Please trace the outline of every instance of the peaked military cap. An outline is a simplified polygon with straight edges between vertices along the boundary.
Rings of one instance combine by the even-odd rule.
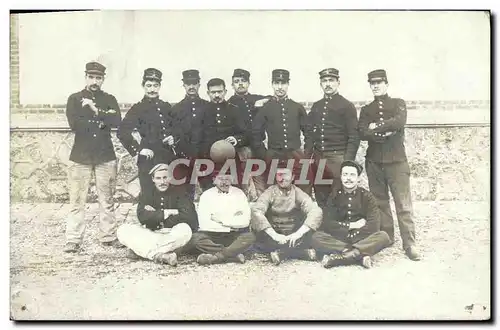
[[[106,67],[103,65],[97,62],[90,62],[86,64],[86,68],[85,73],[87,73],[105,75]]]
[[[144,71],[143,80],[154,80],[160,82],[162,81],[162,73],[160,70],[153,68],[149,68]]]
[[[244,80],[249,80],[250,74],[250,72],[246,70],[242,69],[235,69],[233,73],[233,74],[232,78],[236,77],[240,77],[246,79]]]
[[[323,70],[319,71],[320,79],[324,77],[334,77],[339,78],[339,72],[337,69],[333,68],[327,68]]]
[[[290,74],[288,70],[282,69],[276,69],[272,71],[272,81],[279,81],[288,82],[290,79]]]
[[[199,81],[200,79],[199,71],[194,69],[189,69],[191,70],[186,70],[182,72],[183,78],[182,80],[185,82],[188,81]]]
[[[381,69],[376,69],[378,70],[374,70],[368,73],[368,82],[375,81],[383,81],[387,82],[387,75],[385,70]]]

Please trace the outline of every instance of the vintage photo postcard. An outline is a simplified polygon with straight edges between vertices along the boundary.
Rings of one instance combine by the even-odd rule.
[[[98,10],[10,14],[10,320],[350,320],[490,320],[492,313],[491,288],[491,217],[490,208],[491,12],[482,11],[185,10]]]

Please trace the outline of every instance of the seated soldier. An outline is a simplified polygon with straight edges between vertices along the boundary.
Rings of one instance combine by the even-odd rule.
[[[230,261],[237,261],[241,263],[245,263],[245,256],[242,254],[249,249],[255,240],[255,236],[249,229],[251,213],[249,204],[246,196],[241,189],[231,185],[231,175],[216,172],[214,175],[214,186],[201,194],[198,207],[199,223],[199,228],[198,232],[194,233],[190,245],[193,245],[196,250],[201,253],[197,258],[198,264],[203,265],[215,264]]]
[[[256,233],[257,241],[255,250],[270,253],[271,260],[275,265],[279,265],[282,259],[292,257],[308,260],[316,260],[316,254],[310,245],[310,239],[313,232],[320,226],[322,218],[322,211],[313,201],[310,196],[292,183],[294,178],[291,170],[287,168],[278,168],[276,175],[276,184],[265,190],[252,207],[252,227]]]
[[[137,209],[137,214],[140,224],[123,224],[118,228],[117,235],[120,242],[129,248],[138,256],[160,263],[177,266],[177,255],[175,251],[186,245],[191,239],[192,231],[197,229],[198,221],[194,204],[178,189],[169,185],[172,176],[166,164],[158,164],[150,170],[155,187],[153,192],[141,192]]]
[[[341,177],[342,187],[333,191],[330,195],[326,205],[323,209],[323,221],[319,231],[312,236],[312,246],[320,253],[325,254],[322,260],[323,267],[330,268],[334,266],[351,264],[360,262],[366,269],[372,266],[371,257],[391,244],[388,234],[379,230],[380,226],[379,212],[375,198],[369,191],[358,186],[359,177],[363,170],[362,166],[352,160],[347,160],[341,163]]]

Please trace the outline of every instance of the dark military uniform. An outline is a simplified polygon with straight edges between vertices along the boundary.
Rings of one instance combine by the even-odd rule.
[[[229,98],[228,102],[239,108],[239,115],[244,123],[244,131],[247,141],[251,141],[252,137],[252,129],[253,121],[261,107],[255,107],[255,102],[266,98],[270,98],[270,96],[266,96],[248,93],[244,95],[235,94]],[[266,179],[262,176],[251,176],[253,181],[258,195],[264,191],[266,186],[265,185]],[[254,143],[249,143],[249,146],[237,148],[237,152],[241,154],[245,154],[246,158],[253,158],[256,154],[256,150],[252,147]],[[250,74],[248,71],[241,69],[235,69],[232,77],[241,77],[249,81]],[[263,130],[258,142],[257,140],[254,144],[262,144],[266,137]],[[251,169],[255,171],[259,168],[254,165]],[[248,190],[247,183],[244,183],[244,190]]]
[[[147,228],[151,230],[157,230],[163,228],[170,228],[180,223],[184,223],[188,224],[193,232],[197,230],[198,226],[198,219],[194,204],[188,198],[185,194],[178,190],[173,190],[171,187],[164,192],[155,189],[152,193],[146,194],[141,193],[137,209],[137,214],[139,222]],[[171,215],[166,219],[164,219],[164,209],[177,209],[180,213],[176,215]],[[152,207],[156,210],[154,211],[149,211],[145,209],[146,204]]]
[[[116,221],[114,213],[114,204],[113,197],[116,186],[116,157],[110,133],[111,129],[116,127],[120,124],[121,116],[120,109],[115,97],[99,89],[95,91],[85,89],[69,96],[66,109],[66,114],[69,125],[75,136],[74,142],[69,159],[74,162],[68,171],[71,211],[67,220],[66,234],[67,246],[64,251],[75,252],[82,241],[86,226],[84,216],[88,190],[93,172],[95,178],[100,208],[100,229],[99,240],[104,243],[116,241]],[[86,63],[86,74],[104,77],[106,68],[97,62]],[[91,99],[98,109],[97,114],[91,109],[90,105],[82,106],[82,98]]]
[[[75,139],[70,156],[70,160],[79,164],[94,165],[116,160],[116,156],[112,142],[110,133],[112,128],[116,128],[120,123],[121,117],[120,109],[116,99],[113,95],[101,91],[93,92],[85,89],[69,96],[67,103],[66,114],[70,128],[75,134]],[[97,115],[88,106],[82,107],[81,102],[82,98],[86,98],[93,99],[99,110]]]
[[[182,100],[175,104],[172,108],[172,112],[174,119],[174,135],[177,142],[176,149],[179,156],[190,159],[190,166],[178,165],[174,174],[176,179],[186,178],[186,182],[183,187],[191,200],[194,200],[195,188],[195,184],[189,184],[193,170],[194,160],[198,156],[196,147],[193,138],[195,134],[200,131],[201,122],[200,119],[204,108],[209,102],[197,96],[186,95]],[[199,83],[200,78],[198,70],[186,70],[182,72],[184,83],[191,81],[195,83]]]
[[[356,108],[352,103],[337,93],[331,96],[327,95],[322,99],[314,103],[308,115],[309,125],[310,130],[308,142],[304,147],[307,155],[313,154],[314,161],[313,170],[318,176],[318,166],[321,159],[326,159],[326,167],[322,177],[325,179],[334,179],[333,186],[340,187],[340,166],[343,160],[354,160],[359,147],[360,141],[357,129],[358,124]],[[320,206],[324,206],[328,197],[332,190],[330,185],[314,185],[316,199]],[[319,72],[321,78],[329,76],[339,79],[338,70],[331,68]]]
[[[296,181],[300,176],[302,165],[298,160],[307,158],[301,148],[300,132],[302,131],[307,141],[308,137],[307,113],[303,106],[287,97],[280,99],[276,97],[272,97],[263,107],[258,113],[253,122],[252,129],[252,138],[251,142],[257,153],[257,157],[266,161],[267,167],[265,174],[267,179],[270,165],[272,159],[278,159],[284,161],[294,159],[293,173]],[[288,82],[289,78],[289,73],[285,70],[273,70],[273,79],[279,79]],[[259,141],[263,131],[267,132],[268,140],[268,147],[267,151]],[[297,184],[297,186],[310,195],[312,190],[308,184]],[[312,177],[312,171],[308,170],[307,178],[311,183]]]
[[[239,113],[239,109],[226,101],[220,103],[209,102],[203,109],[200,119],[200,129],[194,135],[193,144],[197,151],[200,158],[210,159],[210,149],[213,143],[219,140],[223,140],[230,136],[236,137],[237,143],[236,147],[244,147],[248,142],[244,130],[244,123]],[[203,190],[209,189],[212,185],[212,175],[200,178],[200,184]],[[241,185],[241,162],[237,153],[235,157],[238,179],[238,185]],[[223,164],[215,164],[215,170],[220,170]]]
[[[141,101],[133,105],[127,113],[120,126],[117,135],[123,145],[132,156],[136,155],[143,149],[148,149],[152,150],[154,154],[153,158],[149,159],[145,156],[140,154],[138,156],[137,163],[139,171],[139,178],[142,192],[153,191],[152,181],[149,172],[156,164],[163,163],[168,164],[176,158],[175,144],[173,148],[163,141],[165,138],[173,134],[173,126],[172,109],[170,104],[158,98],[150,98],[145,96]],[[161,82],[161,71],[154,69],[146,69],[143,80],[156,80]],[[132,133],[136,129],[142,138],[139,144],[133,137]]]
[[[369,182],[370,190],[377,199],[381,212],[381,230],[387,232],[391,240],[394,241],[394,225],[389,200],[389,188],[394,199],[404,250],[415,244],[415,228],[412,219],[412,204],[410,188],[410,170],[406,155],[404,143],[404,128],[407,116],[406,106],[404,100],[384,95],[376,98],[371,103],[362,107],[359,120],[359,131],[361,139],[369,141],[366,156],[366,169]],[[384,70],[376,70],[368,74],[369,79],[387,79]],[[370,123],[376,123],[374,130],[369,128]]]
[[[323,221],[321,227],[312,237],[312,245],[318,252],[326,254],[337,253],[342,253],[345,249],[356,248],[364,255],[372,256],[390,244],[390,240],[387,233],[379,230],[380,221],[378,208],[375,197],[368,191],[359,186],[355,191],[348,193],[341,188],[332,192],[325,207],[323,207]],[[359,229],[349,229],[349,223],[355,222],[361,219],[366,219],[366,225]]]

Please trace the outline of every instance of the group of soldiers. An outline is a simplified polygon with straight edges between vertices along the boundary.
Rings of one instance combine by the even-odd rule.
[[[288,98],[289,70],[273,69],[271,80],[274,93],[266,96],[249,93],[250,73],[243,69],[235,69],[232,78],[233,95],[226,101],[226,86],[224,80],[215,77],[207,82],[208,101],[199,97],[200,77],[198,70],[186,70],[181,74],[186,97],[173,106],[159,98],[163,72],[154,68],[145,69],[142,81],[145,96],[130,109],[122,120],[116,97],[102,91],[106,68],[101,63],[89,62],[85,71],[86,87],[68,98],[66,114],[75,139],[70,159],[73,163],[69,171],[71,213],[67,220],[65,252],[78,252],[81,248],[85,228],[84,215],[85,203],[91,176],[94,172],[100,208],[99,240],[105,245],[129,248],[130,255],[174,266],[180,253],[195,253],[199,264],[205,265],[231,261],[244,262],[254,252],[268,253],[272,262],[277,265],[287,258],[321,260],[323,267],[357,263],[369,268],[372,263],[371,256],[394,243],[394,223],[389,201],[389,189],[394,199],[404,251],[411,260],[420,260],[416,247],[410,188],[410,171],[404,147],[404,128],[407,116],[405,101],[387,96],[388,81],[385,69],[368,72],[368,82],[375,100],[361,108],[359,119],[354,104],[339,94],[340,77],[338,69],[330,68],[319,71],[319,78],[324,97],[313,104],[309,114],[302,105]],[[141,191],[137,207],[138,224],[123,224],[118,229],[114,213],[113,195],[116,184],[116,158],[110,134],[112,128],[118,128],[117,136],[124,147],[137,161]],[[235,149],[236,173],[226,174],[217,163],[213,172],[199,171],[197,183],[189,179],[197,168],[193,165],[197,159],[209,159],[211,146],[220,139],[229,142]],[[268,165],[263,174],[244,179],[241,171],[248,159],[259,159],[267,164],[279,159],[279,169],[271,175],[274,181],[270,184],[265,178],[270,174]],[[363,167],[355,161],[361,139],[368,141],[365,165],[371,191],[358,186]],[[303,169],[304,159],[312,166],[306,168],[307,184],[294,184]],[[173,169],[168,165],[180,157],[190,161]],[[321,169],[322,177],[334,182],[327,184],[312,180]],[[194,203],[196,183],[202,190],[197,209]],[[183,185],[172,185],[173,178],[188,177]],[[257,195],[251,197],[252,184]],[[326,160],[326,167],[322,170],[320,164]],[[301,132],[305,138],[302,149]]]

